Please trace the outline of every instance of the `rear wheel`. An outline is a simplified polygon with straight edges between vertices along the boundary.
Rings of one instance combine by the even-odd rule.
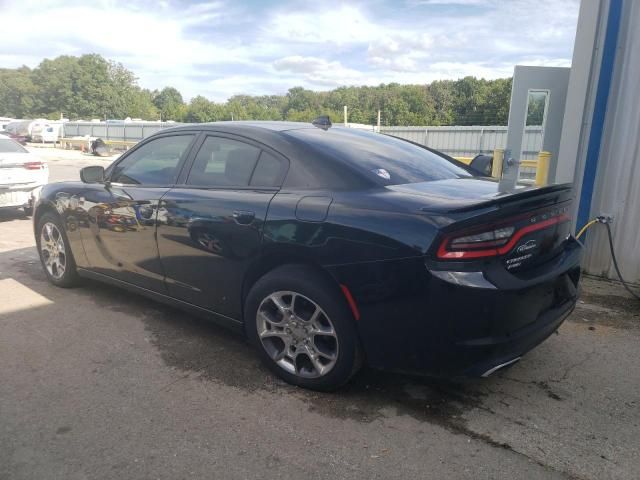
[[[272,371],[289,383],[316,390],[334,390],[347,382],[360,366],[357,337],[352,316],[339,290],[313,269],[303,266],[285,266],[268,273],[256,283],[248,294],[245,309],[245,325],[248,338],[255,345],[266,364]]]
[[[69,243],[60,219],[57,215],[47,212],[38,221],[36,232],[36,242],[41,262],[46,275],[50,282],[57,286],[64,287],[69,287],[74,286],[77,282],[78,277],[75,262],[69,246]]]

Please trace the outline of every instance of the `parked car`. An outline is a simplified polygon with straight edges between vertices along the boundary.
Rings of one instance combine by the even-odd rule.
[[[107,168],[92,166],[81,170],[82,181],[52,184],[45,186],[34,214],[35,236],[44,271],[53,284],[67,288],[83,277],[104,281],[195,312],[246,335],[271,370],[291,384],[325,391],[344,385],[363,363],[381,369],[441,376],[484,376],[512,363],[553,333],[574,308],[580,273],[581,244],[572,237],[568,211],[573,197],[569,184],[520,189],[502,194],[495,180],[474,176],[467,167],[434,151],[397,138],[345,128],[284,122],[226,122],[169,128],[142,141]],[[131,219],[114,229],[107,219]]]
[[[16,134],[6,131],[0,131],[0,138],[9,138],[21,144],[22,145],[26,145],[27,141],[27,137],[23,135]]]
[[[27,215],[31,215],[35,201],[42,187],[47,183],[49,173],[47,163],[25,149],[22,145],[7,137],[0,136],[0,208],[23,208]]]

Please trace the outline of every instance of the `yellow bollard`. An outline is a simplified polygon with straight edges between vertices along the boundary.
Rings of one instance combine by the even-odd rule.
[[[495,149],[493,154],[493,158],[491,176],[494,178],[501,178],[502,174],[502,167],[504,156],[504,149]]]
[[[539,187],[547,184],[548,178],[549,169],[551,157],[551,153],[546,151],[540,151],[538,157],[536,169],[535,185]]]

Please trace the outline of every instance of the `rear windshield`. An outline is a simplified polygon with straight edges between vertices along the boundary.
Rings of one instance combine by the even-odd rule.
[[[310,145],[317,151],[351,164],[375,181],[384,185],[398,185],[473,176],[469,171],[426,149],[406,141],[385,135],[351,129],[333,127],[326,131],[319,129],[300,129],[287,132],[290,136],[297,138]]]
[[[0,153],[28,153],[28,151],[18,143],[8,138],[4,138],[0,137]]]

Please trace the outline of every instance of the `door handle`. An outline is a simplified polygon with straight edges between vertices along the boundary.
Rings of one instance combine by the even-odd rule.
[[[252,223],[255,218],[255,212],[241,210],[237,210],[233,212],[233,217],[238,224],[248,225],[248,224]]]

